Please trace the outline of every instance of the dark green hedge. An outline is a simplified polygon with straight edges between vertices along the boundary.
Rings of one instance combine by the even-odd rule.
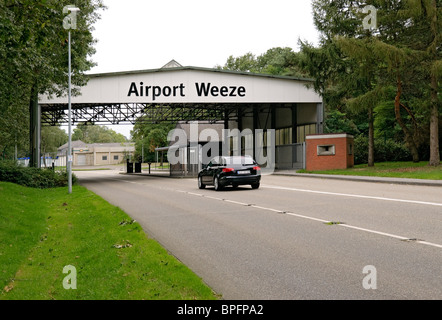
[[[412,159],[411,155],[409,151],[406,147],[404,143],[398,143],[393,140],[389,139],[386,140],[382,139],[375,139],[375,162],[386,162],[393,161],[391,162],[404,161],[411,161]],[[360,135],[355,138],[354,144],[355,156],[355,164],[366,164],[368,160],[368,139],[365,135]]]
[[[42,189],[46,188],[63,187],[68,185],[68,177],[66,172],[58,172],[51,169],[42,169],[19,166],[13,161],[0,161],[0,181],[10,182],[29,187]],[[76,178],[74,174],[72,177],[74,183],[76,182]]]

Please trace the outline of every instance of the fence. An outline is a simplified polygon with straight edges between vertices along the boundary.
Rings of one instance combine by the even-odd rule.
[[[55,156],[48,156],[48,155],[44,157],[41,157],[41,167],[44,168],[50,168],[54,165],[56,167],[66,167],[66,157],[64,156],[59,156],[53,155]],[[17,160],[18,164],[25,167],[29,166],[30,158],[28,157],[24,157],[26,158],[18,158]]]
[[[170,164],[170,176],[181,177],[196,177],[201,169],[201,145],[188,147],[184,146],[176,149],[175,156],[179,159],[176,164]],[[279,170],[294,170],[305,169],[305,143],[299,143],[295,144],[283,145],[275,147],[275,167]]]
[[[283,170],[287,170],[294,169],[292,170],[301,169],[305,169],[305,143],[297,143],[293,144],[277,146],[275,151],[276,163],[276,169]]]
[[[202,165],[200,160],[201,148],[201,144],[196,146],[187,146],[180,147],[175,150],[175,155],[178,159],[177,163],[175,164],[170,163],[170,176],[181,177],[196,177],[201,169]]]

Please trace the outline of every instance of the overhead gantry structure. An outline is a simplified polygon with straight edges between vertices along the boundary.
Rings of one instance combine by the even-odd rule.
[[[90,75],[87,85],[78,89],[79,94],[72,97],[71,119],[73,125],[81,123],[100,124],[134,124],[138,122],[157,123],[162,122],[175,123],[179,121],[200,121],[208,123],[218,123],[223,120],[225,128],[252,129],[289,129],[291,139],[285,139],[284,145],[299,142],[301,126],[314,127],[314,133],[322,133],[323,111],[322,98],[310,86],[313,80],[290,77],[237,72],[195,67],[179,67],[124,72],[108,73]],[[33,152],[39,154],[39,125],[68,125],[68,104],[67,97],[53,97],[41,94],[38,106],[30,109],[35,116],[31,118],[31,139]],[[38,162],[39,157],[35,155],[34,160]]]

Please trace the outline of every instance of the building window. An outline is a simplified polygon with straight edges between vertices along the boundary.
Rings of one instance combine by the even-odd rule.
[[[113,159],[116,161],[120,160],[119,159],[119,156],[118,155],[114,155]]]
[[[350,143],[348,145],[348,153],[349,155],[353,155],[353,145],[354,144]]]
[[[320,156],[324,156],[335,155],[335,145],[318,145],[317,148],[317,155]]]
[[[103,154],[102,159],[103,161],[107,161],[107,156],[104,156]]]
[[[275,132],[276,137],[275,138],[275,142],[277,146],[280,145],[285,145],[292,144],[292,127],[290,127],[286,128],[276,129]]]
[[[301,143],[305,142],[305,140],[306,136],[312,134],[316,134],[316,124],[308,124],[306,125],[302,125],[297,127],[297,143]]]

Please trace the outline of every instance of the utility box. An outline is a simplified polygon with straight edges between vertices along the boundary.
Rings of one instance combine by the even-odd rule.
[[[342,134],[329,134],[307,135],[306,138],[306,170],[309,171],[344,169],[349,168],[354,166],[354,137],[344,133]]]

